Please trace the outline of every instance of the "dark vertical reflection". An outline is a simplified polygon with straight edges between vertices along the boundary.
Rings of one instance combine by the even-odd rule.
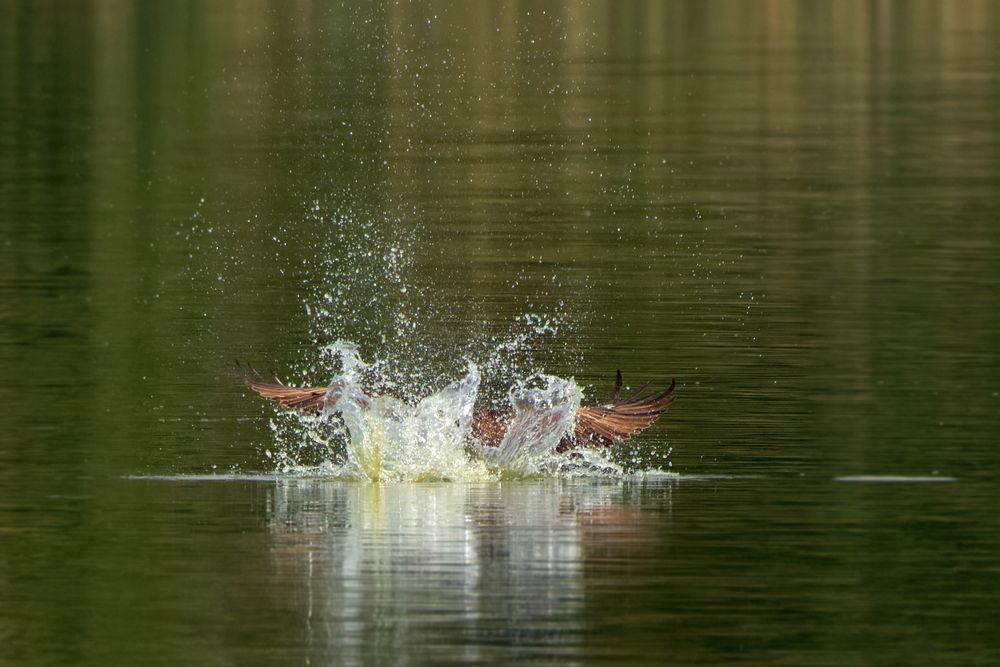
[[[0,635],[4,659],[26,661],[35,654],[29,647],[59,643],[53,652],[72,662],[78,655],[74,648],[83,632],[86,592],[77,588],[65,591],[65,606],[16,606],[44,584],[44,572],[62,568],[71,550],[84,548],[86,510],[48,497],[55,491],[76,498],[89,493],[80,477],[95,438],[87,400],[60,400],[79,391],[84,396],[95,388],[89,332],[94,323],[92,262],[94,233],[87,197],[93,164],[87,150],[87,133],[92,120],[89,113],[92,40],[91,17],[83,6],[56,12],[50,4],[5,3],[0,94],[0,363],[4,379],[0,394],[0,540],[5,556],[0,559],[0,598],[4,598]]]

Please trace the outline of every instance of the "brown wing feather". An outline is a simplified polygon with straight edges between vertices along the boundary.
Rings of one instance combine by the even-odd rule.
[[[472,435],[479,442],[488,446],[495,447],[499,446],[505,435],[513,415],[491,410],[477,410],[473,412],[472,429]]]
[[[309,414],[318,414],[322,412],[327,392],[327,387],[292,387],[284,385],[275,377],[273,382],[266,381],[251,365],[243,366],[237,360],[237,366],[247,386],[264,398],[276,402],[283,408]]]
[[[665,391],[643,394],[645,386],[627,398],[615,400],[609,404],[579,408],[573,435],[577,446],[609,446],[638,433],[647,428],[666,412],[675,399],[675,379]],[[565,449],[564,443],[560,443],[560,449]]]

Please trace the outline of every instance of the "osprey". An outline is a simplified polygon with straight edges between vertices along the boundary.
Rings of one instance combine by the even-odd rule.
[[[675,399],[676,380],[672,380],[668,388],[661,391],[648,391],[648,383],[626,397],[621,397],[622,375],[618,370],[612,395],[604,404],[577,408],[573,430],[563,436],[555,450],[561,452],[581,447],[609,447],[646,429],[666,412]],[[285,385],[276,377],[268,381],[249,365],[243,366],[237,360],[237,365],[247,386],[264,398],[272,401],[285,409],[309,415],[321,415],[327,404],[333,405],[339,398],[329,387],[297,387]],[[472,436],[482,444],[492,447],[500,446],[513,417],[513,412],[480,409],[473,412]]]

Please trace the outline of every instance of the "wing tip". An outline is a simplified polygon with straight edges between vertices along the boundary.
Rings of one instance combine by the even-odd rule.
[[[648,428],[666,413],[676,399],[677,379],[672,377],[668,387],[664,390],[645,393],[649,383],[645,384],[626,398],[617,398],[605,404],[581,409],[577,416],[577,423],[574,428],[573,437],[578,446],[589,447],[609,447],[638,434]]]

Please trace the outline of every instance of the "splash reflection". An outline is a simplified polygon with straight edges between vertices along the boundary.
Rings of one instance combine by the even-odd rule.
[[[273,556],[278,575],[301,601],[309,651],[326,660],[366,661],[405,655],[420,661],[506,659],[537,654],[573,658],[583,646],[588,558],[632,555],[653,545],[651,518],[629,502],[631,489],[621,482],[550,480],[496,484],[363,485],[298,480],[278,483],[268,501],[267,517],[273,540]]]

